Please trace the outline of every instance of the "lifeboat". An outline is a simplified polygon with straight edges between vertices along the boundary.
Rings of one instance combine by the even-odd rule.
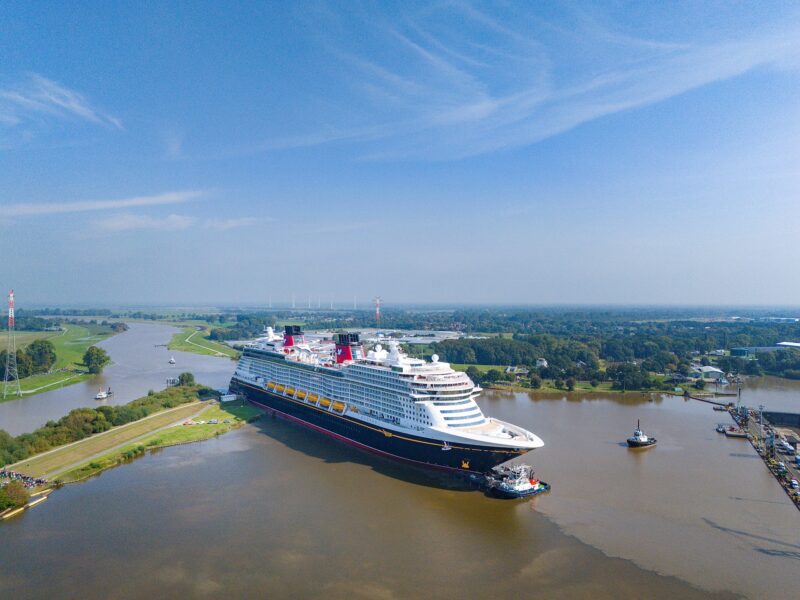
[[[337,401],[334,401],[332,405],[333,410],[337,412],[342,413],[345,411],[346,405],[345,403]]]
[[[281,393],[285,390],[285,386],[281,384],[278,384],[275,389],[276,389],[277,392],[281,392]]]
[[[307,392],[302,390],[299,390],[296,395],[297,398],[300,399],[305,399],[307,395]]]
[[[316,404],[318,404],[317,403],[319,399],[318,395],[312,393],[308,394],[308,395],[306,399],[309,403]]]
[[[323,397],[321,397],[319,402],[319,406],[326,408],[330,407],[331,403],[331,400],[327,398]]]
[[[270,390],[274,390],[276,385],[275,382],[271,381],[267,384],[267,389]]]
[[[294,396],[295,393],[295,389],[291,387],[286,387],[286,392],[285,390],[286,395],[290,396]]]

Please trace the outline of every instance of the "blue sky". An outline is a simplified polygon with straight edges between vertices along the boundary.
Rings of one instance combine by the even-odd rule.
[[[0,11],[0,287],[16,287],[19,303],[263,303],[310,296],[345,303],[380,295],[388,302],[800,304],[798,225],[800,214],[800,9],[795,3],[476,3],[460,1],[436,3],[157,3],[3,3]]]

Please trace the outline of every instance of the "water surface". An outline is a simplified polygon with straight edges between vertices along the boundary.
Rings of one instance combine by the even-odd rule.
[[[112,470],[85,483],[60,490],[47,502],[0,529],[0,595],[19,598],[269,597],[365,598],[531,596],[570,598],[692,598],[746,596],[752,598],[793,598],[793,574],[800,562],[800,516],[746,442],[723,438],[712,429],[719,415],[704,404],[672,397],[652,402],[641,396],[590,399],[582,396],[534,398],[524,394],[487,393],[479,400],[486,412],[529,427],[544,438],[547,446],[529,456],[542,478],[553,483],[553,492],[527,502],[499,501],[449,485],[447,480],[353,450],[283,421],[267,418],[217,439],[166,450]],[[639,419],[660,440],[656,449],[632,453],[621,444]]]
[[[195,375],[197,381],[215,388],[227,386],[235,367],[235,362],[229,359],[168,350],[165,345],[179,329],[161,324],[131,323],[128,330],[102,341],[98,345],[107,351],[113,362],[102,373],[83,382],[20,399],[0,403],[0,428],[16,435],[34,430],[49,420],[56,420],[75,408],[108,404],[123,404],[147,394],[150,389],[159,390],[165,388],[167,377],[176,377],[180,372],[189,371]],[[93,400],[99,389],[113,388],[114,395],[105,401]],[[177,363],[171,366],[168,361],[173,355]]]

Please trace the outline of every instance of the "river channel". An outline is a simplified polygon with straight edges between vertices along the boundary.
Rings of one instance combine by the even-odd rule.
[[[708,404],[676,398],[634,394],[599,396],[485,392],[478,401],[486,413],[527,427],[545,439],[546,446],[525,458],[554,489],[528,502],[496,500],[452,485],[449,480],[368,455],[269,416],[214,440],[163,450],[56,492],[47,502],[0,527],[0,597],[29,598],[295,597],[358,598],[455,598],[500,596],[562,598],[796,598],[795,573],[800,563],[800,515],[746,440],[727,439],[714,431],[715,423],[729,416],[712,411]],[[629,451],[623,444],[638,420],[660,443],[647,451]],[[780,389],[774,409],[790,409],[792,392]],[[769,403],[768,386],[761,380],[760,401]]]
[[[0,403],[0,428],[16,435],[34,430],[49,420],[56,420],[75,408],[107,404],[123,404],[147,394],[150,389],[159,390],[165,388],[167,377],[175,377],[182,371],[191,371],[199,382],[215,388],[227,386],[236,364],[231,359],[168,350],[165,346],[179,329],[162,324],[130,323],[128,330],[104,340],[98,344],[108,352],[114,362],[104,372],[86,381],[16,400]],[[94,397],[100,389],[112,388],[114,395],[103,401],[94,401]],[[171,356],[177,360],[175,365],[168,364]]]

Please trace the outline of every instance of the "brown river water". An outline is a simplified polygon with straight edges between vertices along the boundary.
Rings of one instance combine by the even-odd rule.
[[[566,598],[797,598],[795,570],[800,566],[800,515],[746,441],[723,438],[713,428],[723,418],[706,404],[671,397],[562,395],[547,397],[486,391],[479,401],[486,413],[530,428],[545,440],[546,446],[525,458],[554,489],[530,501],[500,501],[454,486],[449,478],[425,473],[366,454],[279,420],[268,417],[214,440],[167,449],[109,471],[85,483],[64,488],[24,516],[0,525],[0,598],[202,598],[206,597],[453,598],[500,596]],[[660,443],[648,451],[630,451],[622,444],[638,420]],[[791,407],[791,389],[778,392],[784,410]],[[760,398],[771,397],[761,379]]]

